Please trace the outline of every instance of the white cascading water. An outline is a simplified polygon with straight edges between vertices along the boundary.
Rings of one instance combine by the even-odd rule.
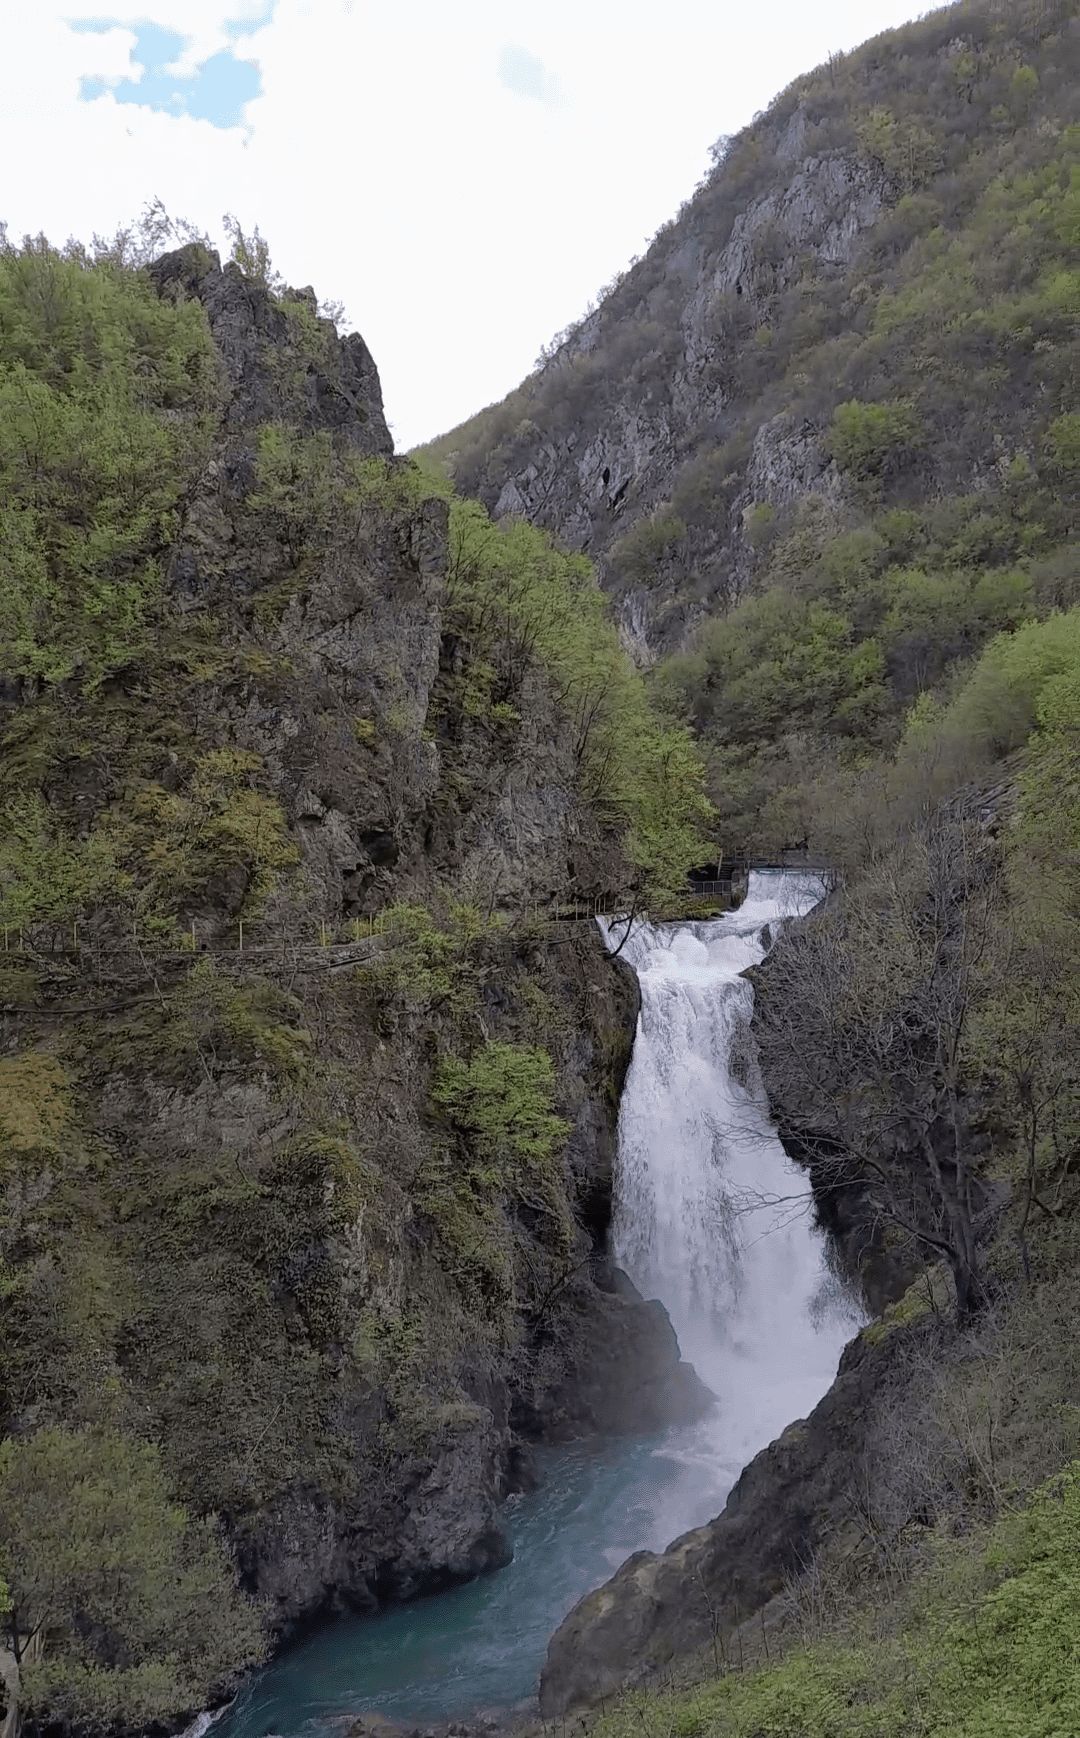
[[[661,1299],[670,1314],[683,1353],[718,1399],[716,1407],[698,1426],[673,1432],[663,1452],[682,1463],[688,1476],[665,1486],[653,1521],[657,1543],[717,1513],[744,1465],[790,1423],[810,1412],[832,1381],[844,1345],[859,1323],[856,1308],[828,1267],[825,1240],[815,1226],[808,1180],[788,1159],[767,1117],[749,1026],[754,992],[742,973],[765,956],[770,926],[808,912],[823,897],[821,878],[804,872],[754,871],[742,907],[718,920],[661,926],[636,925],[622,952],[639,977],[643,1006],[621,1107],[613,1237],[616,1258],[645,1296]],[[608,925],[609,943],[619,945],[624,926]]]

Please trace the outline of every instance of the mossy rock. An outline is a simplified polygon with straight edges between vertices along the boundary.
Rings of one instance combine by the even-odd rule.
[[[911,1327],[932,1314],[939,1314],[948,1310],[953,1296],[951,1281],[946,1269],[939,1264],[920,1275],[896,1302],[888,1306],[880,1317],[862,1330],[862,1337],[869,1345],[879,1345],[898,1329]]]

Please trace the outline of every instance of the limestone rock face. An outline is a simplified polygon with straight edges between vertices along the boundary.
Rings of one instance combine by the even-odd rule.
[[[747,491],[750,502],[762,502],[775,508],[785,507],[814,494],[827,502],[837,503],[842,497],[841,477],[812,422],[780,414],[762,424],[755,435],[747,471]]]
[[[380,380],[371,353],[358,333],[339,340],[330,321],[318,318],[313,291],[292,292],[285,306],[232,263],[222,268],[218,256],[200,244],[191,244],[162,257],[148,269],[162,295],[194,297],[204,305],[229,386],[225,422],[230,430],[245,430],[284,415],[299,429],[332,431],[360,453],[389,455],[394,449],[384,416]],[[286,308],[296,309],[309,339],[308,355],[286,375],[280,363],[296,348],[296,331]]]
[[[1031,377],[1022,343],[1008,360],[997,355],[996,391],[979,396],[981,356],[957,349],[956,377],[941,359],[937,320],[925,288],[950,248],[962,259],[972,211],[1009,166],[1010,139],[1023,134],[1035,156],[1071,117],[1075,46],[1067,6],[1015,16],[988,0],[949,18],[936,12],[801,77],[734,138],[717,141],[712,165],[693,194],[581,321],[556,338],[533,373],[504,400],[431,444],[465,493],[478,495],[498,514],[525,515],[595,560],[602,582],[617,599],[627,644],[643,663],[683,647],[703,621],[728,612],[769,571],[771,550],[795,528],[807,502],[830,519],[816,528],[824,538],[866,517],[868,497],[855,465],[842,480],[827,451],[835,411],[848,402],[912,401],[929,436],[899,457],[885,487],[897,506],[987,490],[1006,454],[1028,450],[1045,388]],[[1006,122],[1002,37],[1015,30],[1014,52],[1038,73],[1038,94],[1024,114]],[[769,537],[747,537],[747,511],[769,507],[776,515]],[[979,65],[979,95],[969,81],[971,65]]]
[[[520,391],[522,419],[491,451],[481,437],[458,456],[456,474],[464,491],[480,494],[497,515],[526,516],[597,559],[602,579],[619,597],[626,643],[643,662],[682,640],[709,609],[737,599],[752,581],[753,558],[743,525],[746,508],[758,503],[789,506],[809,492],[835,509],[843,505],[839,478],[822,446],[822,431],[806,419],[750,409],[751,452],[743,462],[742,487],[729,513],[681,549],[677,572],[654,571],[647,584],[635,584],[619,551],[620,540],[648,515],[667,511],[693,464],[746,424],[748,405],[732,369],[733,353],[769,330],[770,317],[801,277],[840,284],[862,241],[885,210],[887,189],[881,174],[846,150],[806,151],[812,120],[801,106],[784,119],[757,122],[760,191],[743,203],[726,194],[723,165],[650,249]]]

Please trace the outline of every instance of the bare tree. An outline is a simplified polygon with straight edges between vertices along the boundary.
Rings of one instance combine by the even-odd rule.
[[[1077,959],[1068,934],[1048,937],[1025,925],[1023,909],[1010,911],[998,925],[985,976],[986,988],[973,1031],[972,1056],[1000,1108],[1001,1121],[1012,1130],[1024,1170],[1017,1194],[1016,1239],[1028,1284],[1032,1278],[1027,1236],[1029,1223],[1036,1209],[1045,1219],[1057,1219],[1065,1203],[1066,1186],[1080,1164],[1077,1109],[1080,1104],[1080,1059],[1074,1039],[1080,1022],[1080,984],[1077,977]]]
[[[781,940],[768,966],[756,1017],[764,1074],[782,1125],[825,1189],[860,1189],[872,1213],[907,1233],[923,1250],[946,1261],[954,1281],[958,1316],[969,1317],[984,1300],[977,1226],[984,1198],[973,1156],[965,1077],[968,1031],[988,949],[1000,883],[996,851],[981,828],[953,810],[922,820],[902,842],[851,885],[842,899]]]

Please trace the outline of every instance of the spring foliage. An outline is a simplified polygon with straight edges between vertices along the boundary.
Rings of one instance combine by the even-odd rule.
[[[439,1068],[433,1095],[435,1103],[470,1141],[470,1149],[491,1162],[543,1166],[567,1133],[567,1122],[552,1113],[555,1083],[550,1055],[543,1049],[488,1042],[467,1063],[456,1057],[445,1058]]]
[[[545,534],[520,520],[494,525],[479,504],[457,500],[452,504],[449,614],[474,649],[472,707],[507,709],[512,718],[530,670],[537,664],[543,671],[566,723],[571,763],[578,793],[588,810],[621,840],[630,871],[620,892],[655,901],[684,886],[687,870],[709,852],[705,839],[711,819],[702,763],[684,726],[665,721],[651,705],[642,679],[627,659],[588,560],[559,551]]]
[[[59,253],[40,240],[17,250],[5,241],[0,246],[0,474],[5,482],[0,510],[0,663],[6,673],[62,681],[76,674],[92,685],[126,664],[144,647],[160,597],[162,557],[176,524],[181,497],[206,455],[217,394],[217,365],[202,312],[196,306],[166,307],[138,273],[103,263],[92,266],[78,248]]]
[[[8,1589],[7,1636],[17,1658],[25,1654],[20,1695],[28,1711],[43,1710],[85,1732],[143,1725],[199,1709],[226,1670],[258,1661],[264,1648],[255,1609],[237,1591],[234,1570],[211,1525],[196,1521],[172,1501],[157,1450],[110,1432],[70,1432],[50,1427],[24,1439],[0,1444],[0,1569]]]

